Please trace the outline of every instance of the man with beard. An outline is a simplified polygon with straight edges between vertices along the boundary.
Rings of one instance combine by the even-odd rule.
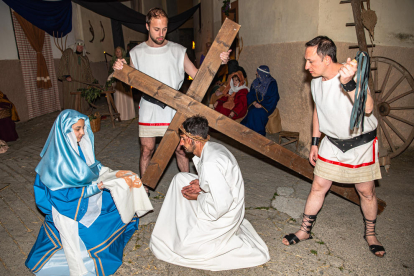
[[[130,65],[140,71],[178,91],[184,82],[185,72],[194,79],[198,70],[190,60],[186,53],[186,48],[178,44],[164,39],[167,33],[168,21],[168,17],[165,11],[160,8],[153,8],[147,13],[146,20],[146,27],[149,33],[148,40],[133,48],[130,52]],[[140,165],[140,171],[141,177],[145,173],[155,149],[156,137],[163,137],[176,112],[175,110],[151,97],[145,94],[143,94],[139,107],[139,134],[141,146]],[[176,150],[177,162],[180,171],[185,172],[189,172],[189,160],[179,145]],[[223,64],[227,63],[230,51],[219,54]],[[114,63],[114,69],[121,70],[126,60],[121,60]]]
[[[209,142],[209,128],[207,118],[198,115],[186,119],[180,128],[180,144],[186,151],[194,154],[193,160],[199,176],[189,173],[179,173],[175,176],[170,185],[151,237],[150,244],[150,249],[158,259],[174,264],[192,268],[216,271],[235,269],[257,266],[267,262],[270,258],[267,246],[257,233],[253,227],[244,217],[245,210],[244,193],[244,183],[240,168],[234,156],[223,146],[217,143]]]
[[[83,40],[76,40],[76,42],[63,52],[60,61],[58,69],[58,79],[63,82],[63,105],[64,109],[75,109],[75,96],[70,94],[70,92],[77,92],[78,89],[86,87],[85,83],[92,83],[94,79],[90,66],[89,60],[86,54],[85,44]],[[77,111],[85,113],[89,106],[85,99],[81,98],[81,110]]]

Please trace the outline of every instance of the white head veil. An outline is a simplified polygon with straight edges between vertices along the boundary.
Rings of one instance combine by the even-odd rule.
[[[76,49],[78,45],[83,46],[83,56],[87,55],[86,54],[86,48],[85,44],[83,40],[78,39],[75,43],[69,46],[69,48],[71,48],[75,53],[76,51]]]

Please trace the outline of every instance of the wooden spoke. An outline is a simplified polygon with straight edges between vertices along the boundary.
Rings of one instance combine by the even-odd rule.
[[[390,107],[391,110],[401,110],[414,109],[414,106],[406,106],[402,107]]]
[[[390,113],[389,115],[388,113],[388,116],[395,119],[405,123],[409,125],[414,126],[414,122],[411,122],[400,117]]]
[[[378,89],[378,70],[379,72],[378,67],[378,62],[376,59],[374,62],[375,68],[377,68],[377,70],[374,71],[374,91],[372,91],[372,95],[375,95],[376,93],[375,91],[379,90]]]
[[[405,78],[404,74],[392,87],[384,97],[382,97],[382,101],[386,101],[386,100],[394,91],[401,83]]]
[[[403,135],[399,132],[397,128],[393,125],[391,123],[386,117],[383,117],[382,120],[393,130],[404,143],[406,142],[406,140]]]
[[[382,96],[385,90],[386,85],[388,81],[389,77],[393,67],[390,65],[389,65],[386,75],[381,87],[381,91],[380,93]]]
[[[411,144],[414,139],[414,123],[412,119],[414,107],[414,79],[408,70],[395,61],[388,58],[375,56],[371,58],[371,64],[375,64],[376,69],[373,73],[376,79],[374,81],[381,84],[380,92],[375,99],[375,104],[374,115],[378,118],[381,127],[384,131],[383,137],[388,141],[389,147],[385,145],[386,143],[378,143],[388,151],[388,157],[393,158],[400,154]],[[391,78],[397,80],[391,87],[386,87]],[[390,128],[396,135],[389,135],[390,131],[387,132],[386,126]],[[392,118],[404,124],[396,124],[388,118]],[[379,110],[376,114],[375,110]],[[399,116],[395,115],[396,112]],[[406,118],[403,116],[409,116]]]
[[[380,125],[383,132],[387,140],[387,141],[391,148],[394,153],[396,150],[391,138],[391,137],[388,131],[385,127],[384,122],[383,124],[382,120],[379,120]]]
[[[407,92],[406,92],[399,95],[395,97],[388,101],[386,102],[389,104],[390,104],[395,101],[408,95],[412,93],[414,93],[414,90],[412,90]]]

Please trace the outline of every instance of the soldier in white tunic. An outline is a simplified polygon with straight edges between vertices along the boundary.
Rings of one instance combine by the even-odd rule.
[[[152,77],[177,90],[179,90],[183,82],[186,73],[194,79],[198,70],[190,60],[186,53],[186,48],[178,44],[164,39],[167,33],[168,17],[165,11],[160,8],[153,8],[147,13],[146,20],[146,27],[149,33],[148,40],[133,48],[130,52],[130,65],[140,71]],[[176,111],[144,93],[139,108],[139,134],[141,146],[140,165],[140,171],[141,177],[145,173],[155,149],[156,137],[163,137],[174,116]],[[180,171],[185,172],[189,172],[189,163],[184,151],[178,146],[176,150],[177,162]],[[219,55],[224,65],[229,59],[229,52],[224,52]],[[122,70],[122,64],[127,62],[124,60],[115,62],[114,69]]]
[[[194,116],[187,119],[180,128],[181,132],[180,144],[187,151],[195,154],[193,160],[199,176],[188,173],[179,173],[173,179],[166,196],[151,237],[150,248],[157,258],[170,263],[193,268],[216,271],[243,268],[257,266],[267,262],[270,258],[267,246],[244,216],[245,210],[244,193],[244,181],[236,159],[225,147],[217,143],[209,142],[207,118],[199,116]]]
[[[336,56],[336,47],[333,41],[327,37],[319,36],[306,43],[306,50],[305,54],[306,64],[305,69],[309,71],[314,79],[311,83],[312,94],[315,104],[313,116],[313,134],[309,160],[315,167],[312,188],[307,200],[300,230],[293,234],[286,235],[282,242],[286,245],[292,245],[304,240],[313,238],[310,233],[317,214],[323,205],[325,195],[329,190],[333,181],[348,184],[355,184],[356,189],[360,196],[361,204],[365,225],[365,238],[369,246],[370,251],[380,258],[386,254],[384,248],[376,238],[375,227],[377,212],[377,202],[374,181],[381,178],[378,157],[378,140],[376,136],[377,120],[372,113],[373,107],[373,100],[368,90],[365,108],[364,129],[358,128],[350,130],[350,121],[356,86],[354,79],[357,69],[356,63],[349,58],[345,64],[337,63]],[[322,132],[326,136],[321,142],[318,152],[318,142]]]

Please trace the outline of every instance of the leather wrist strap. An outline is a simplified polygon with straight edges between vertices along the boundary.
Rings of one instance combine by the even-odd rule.
[[[341,84],[343,88],[346,92],[350,92],[356,89],[356,83],[352,78],[352,80],[345,84]]]
[[[321,138],[317,137],[312,137],[311,147],[312,146],[318,146],[319,143],[319,139]]]

